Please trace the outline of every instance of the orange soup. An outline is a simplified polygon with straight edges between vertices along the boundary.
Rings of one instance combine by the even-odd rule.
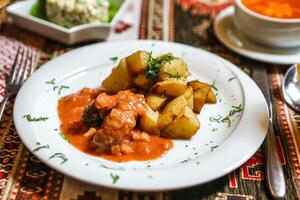
[[[289,19],[300,19],[300,0],[242,0],[242,2],[246,7],[255,12],[263,15],[276,18]]]

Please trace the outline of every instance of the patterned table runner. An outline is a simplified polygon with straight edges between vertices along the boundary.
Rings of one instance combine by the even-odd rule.
[[[247,74],[251,75],[252,66],[268,67],[269,79],[276,121],[275,126],[277,147],[284,170],[287,187],[286,199],[300,199],[300,168],[299,164],[300,130],[300,116],[288,108],[283,102],[280,87],[287,66],[266,64],[242,57],[226,49],[214,36],[212,26],[215,16],[219,11],[232,4],[234,0],[133,0],[119,23],[110,34],[108,40],[135,39],[134,38],[168,40],[183,43],[194,46],[213,52],[230,61],[244,70]],[[174,191],[153,193],[139,193],[115,190],[86,184],[63,175],[46,166],[37,159],[24,147],[15,130],[12,120],[12,101],[5,111],[5,117],[1,123],[0,142],[0,199],[6,199],[37,200],[41,199],[86,200],[103,200],[118,199],[122,200],[141,199],[165,200],[178,199],[203,199],[232,200],[271,199],[264,180],[264,158],[261,148],[245,163],[235,171],[219,179],[203,185]],[[47,39],[16,27],[8,23],[1,27],[0,36],[0,97],[4,96],[5,86],[5,80],[9,73],[18,46],[31,47],[35,49],[36,68],[49,60],[70,50],[87,44],[81,44],[69,47]]]

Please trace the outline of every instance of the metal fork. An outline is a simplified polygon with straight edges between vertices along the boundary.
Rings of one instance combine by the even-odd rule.
[[[2,102],[0,109],[0,121],[2,120],[3,114],[6,107],[8,101],[12,96],[16,95],[23,84],[27,78],[32,72],[33,56],[33,52],[32,48],[28,48],[28,50],[19,47],[17,51],[17,53],[16,57],[12,66],[12,70],[7,80],[7,84],[5,94],[6,92],[6,94]]]

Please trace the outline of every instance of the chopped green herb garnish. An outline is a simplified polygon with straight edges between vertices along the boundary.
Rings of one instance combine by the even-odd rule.
[[[214,117],[209,117],[209,121],[219,123],[225,123],[230,127],[232,123],[232,121],[231,117],[238,113],[242,112],[243,108],[241,104],[238,106],[232,106],[233,109],[229,112],[229,114],[223,117],[222,116]]]
[[[215,145],[210,147],[211,149],[211,151],[215,151],[213,150],[218,147],[218,145]]]
[[[69,86],[61,85],[60,86],[58,92],[59,96],[60,95],[63,89],[69,89],[70,87]]]
[[[59,89],[59,86],[53,86],[53,91],[56,91],[54,90]]]
[[[46,84],[49,84],[54,85],[55,83],[55,78],[51,79],[53,80],[47,81],[46,80]]]
[[[231,75],[233,76],[228,79],[229,82],[237,78],[238,77],[234,74]]]
[[[41,143],[40,142],[36,142],[36,145],[40,145]]]
[[[220,123],[220,120],[223,118],[221,116],[217,117],[211,117],[213,116],[209,117],[209,121],[214,122]]]
[[[149,77],[153,80],[157,79],[160,68],[163,64],[169,61],[174,59],[174,56],[170,54],[168,54],[154,58],[152,56],[152,51],[149,56],[149,60],[147,64],[147,68],[146,73],[147,77]]]
[[[56,79],[54,77],[52,80],[48,81],[46,81],[46,84],[53,85],[52,90],[55,91],[57,90],[59,95],[60,95],[63,89],[68,89],[71,87],[64,85],[57,85],[55,82]]]
[[[226,123],[228,126],[229,128],[231,125],[231,120],[229,116],[227,116],[221,119],[222,124],[223,123]]]
[[[242,105],[241,104],[238,106],[232,106],[233,110],[232,109],[229,113],[229,116],[232,116],[237,113],[240,113],[243,109]]]
[[[46,117],[41,117],[37,118],[33,117],[29,114],[25,115],[22,117],[28,119],[26,120],[30,122],[45,121],[49,119],[50,118]]]
[[[118,181],[120,177],[116,174],[115,175],[111,173],[110,174],[110,175],[112,179],[112,183],[114,184]]]
[[[216,91],[218,91],[218,89],[215,84],[216,84],[216,83],[215,79],[211,85],[211,88]]]
[[[123,167],[112,167],[105,165],[101,163],[99,167],[106,168],[104,169],[118,170],[124,171],[126,169]]]
[[[180,162],[181,163],[185,163],[189,161],[186,159]]]
[[[60,164],[62,164],[68,161],[68,160],[64,154],[62,153],[56,153],[49,157],[49,159],[55,158],[59,158],[63,160],[62,161]]]
[[[218,130],[217,128],[213,128],[212,131],[214,132]]]
[[[33,149],[33,152],[36,152],[44,148],[48,148],[49,149],[50,148],[49,145],[42,145],[44,146],[39,146]]]
[[[149,180],[150,179],[152,179],[154,178],[150,175],[148,175]]]
[[[118,57],[111,57],[110,60],[114,61],[114,62],[118,60]]]

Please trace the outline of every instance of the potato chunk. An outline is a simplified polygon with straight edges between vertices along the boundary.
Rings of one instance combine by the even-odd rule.
[[[206,102],[211,103],[216,103],[217,101],[216,97],[212,89],[212,87],[209,92],[207,97]]]
[[[192,82],[188,82],[188,86],[193,88],[194,92],[194,98],[193,96],[194,104],[194,109],[193,107],[194,112],[195,112],[199,113],[201,109],[206,102],[211,103],[216,103],[216,96],[215,96],[211,87],[209,84],[200,82],[198,81],[190,81]]]
[[[137,75],[134,79],[134,84],[139,87],[143,89],[150,89],[152,87],[153,83],[153,82],[150,77],[149,79],[145,73],[141,73]]]
[[[189,107],[185,107],[185,109],[182,115],[181,115],[174,121],[167,126],[162,134],[165,136],[167,136],[173,138],[189,138],[196,134],[198,130],[200,127],[200,123],[198,119],[194,113]]]
[[[158,120],[157,126],[158,126],[160,130],[162,130],[178,117],[181,113],[183,113],[185,108],[187,105],[188,104],[186,99],[183,94],[180,96],[174,99],[166,105],[161,114]]]
[[[187,86],[187,84],[185,81],[179,80],[165,80],[167,81],[158,82],[151,88],[151,92],[153,93],[162,94],[169,96],[176,97],[184,94],[185,90]]]
[[[184,95],[188,103],[188,105],[192,110],[193,108],[193,103],[194,105],[193,98],[193,91],[192,87],[188,87],[185,91]]]
[[[140,121],[141,129],[147,132],[148,133],[158,134],[160,133],[160,129],[158,128],[157,124],[159,117],[159,112],[157,111],[153,111],[146,103],[146,113],[145,115],[141,117]]]
[[[144,51],[138,51],[134,53],[127,57],[127,61],[129,65],[129,68],[130,72],[135,73],[140,73],[144,72],[147,66],[147,65],[150,55],[148,52]]]
[[[120,60],[120,62],[117,67],[113,69],[110,75],[102,82],[102,86],[108,91],[115,92],[122,90],[125,90],[131,88],[133,85],[133,77],[130,72],[129,69],[127,62],[125,58],[124,58]]]
[[[183,60],[178,58],[175,58],[171,60],[164,63],[159,70],[158,79],[162,81],[167,80],[171,78],[181,79],[184,80],[190,75],[187,69],[187,65],[186,64]]]
[[[151,94],[151,93],[147,95],[146,100],[147,104],[155,111],[157,111],[161,109],[165,104],[166,103],[168,98],[166,96],[158,94]]]
[[[199,113],[206,102],[207,97],[210,90],[210,86],[206,85],[208,86],[205,86],[199,89],[195,90],[194,89],[193,96],[193,102],[194,100],[193,108],[194,112]]]

